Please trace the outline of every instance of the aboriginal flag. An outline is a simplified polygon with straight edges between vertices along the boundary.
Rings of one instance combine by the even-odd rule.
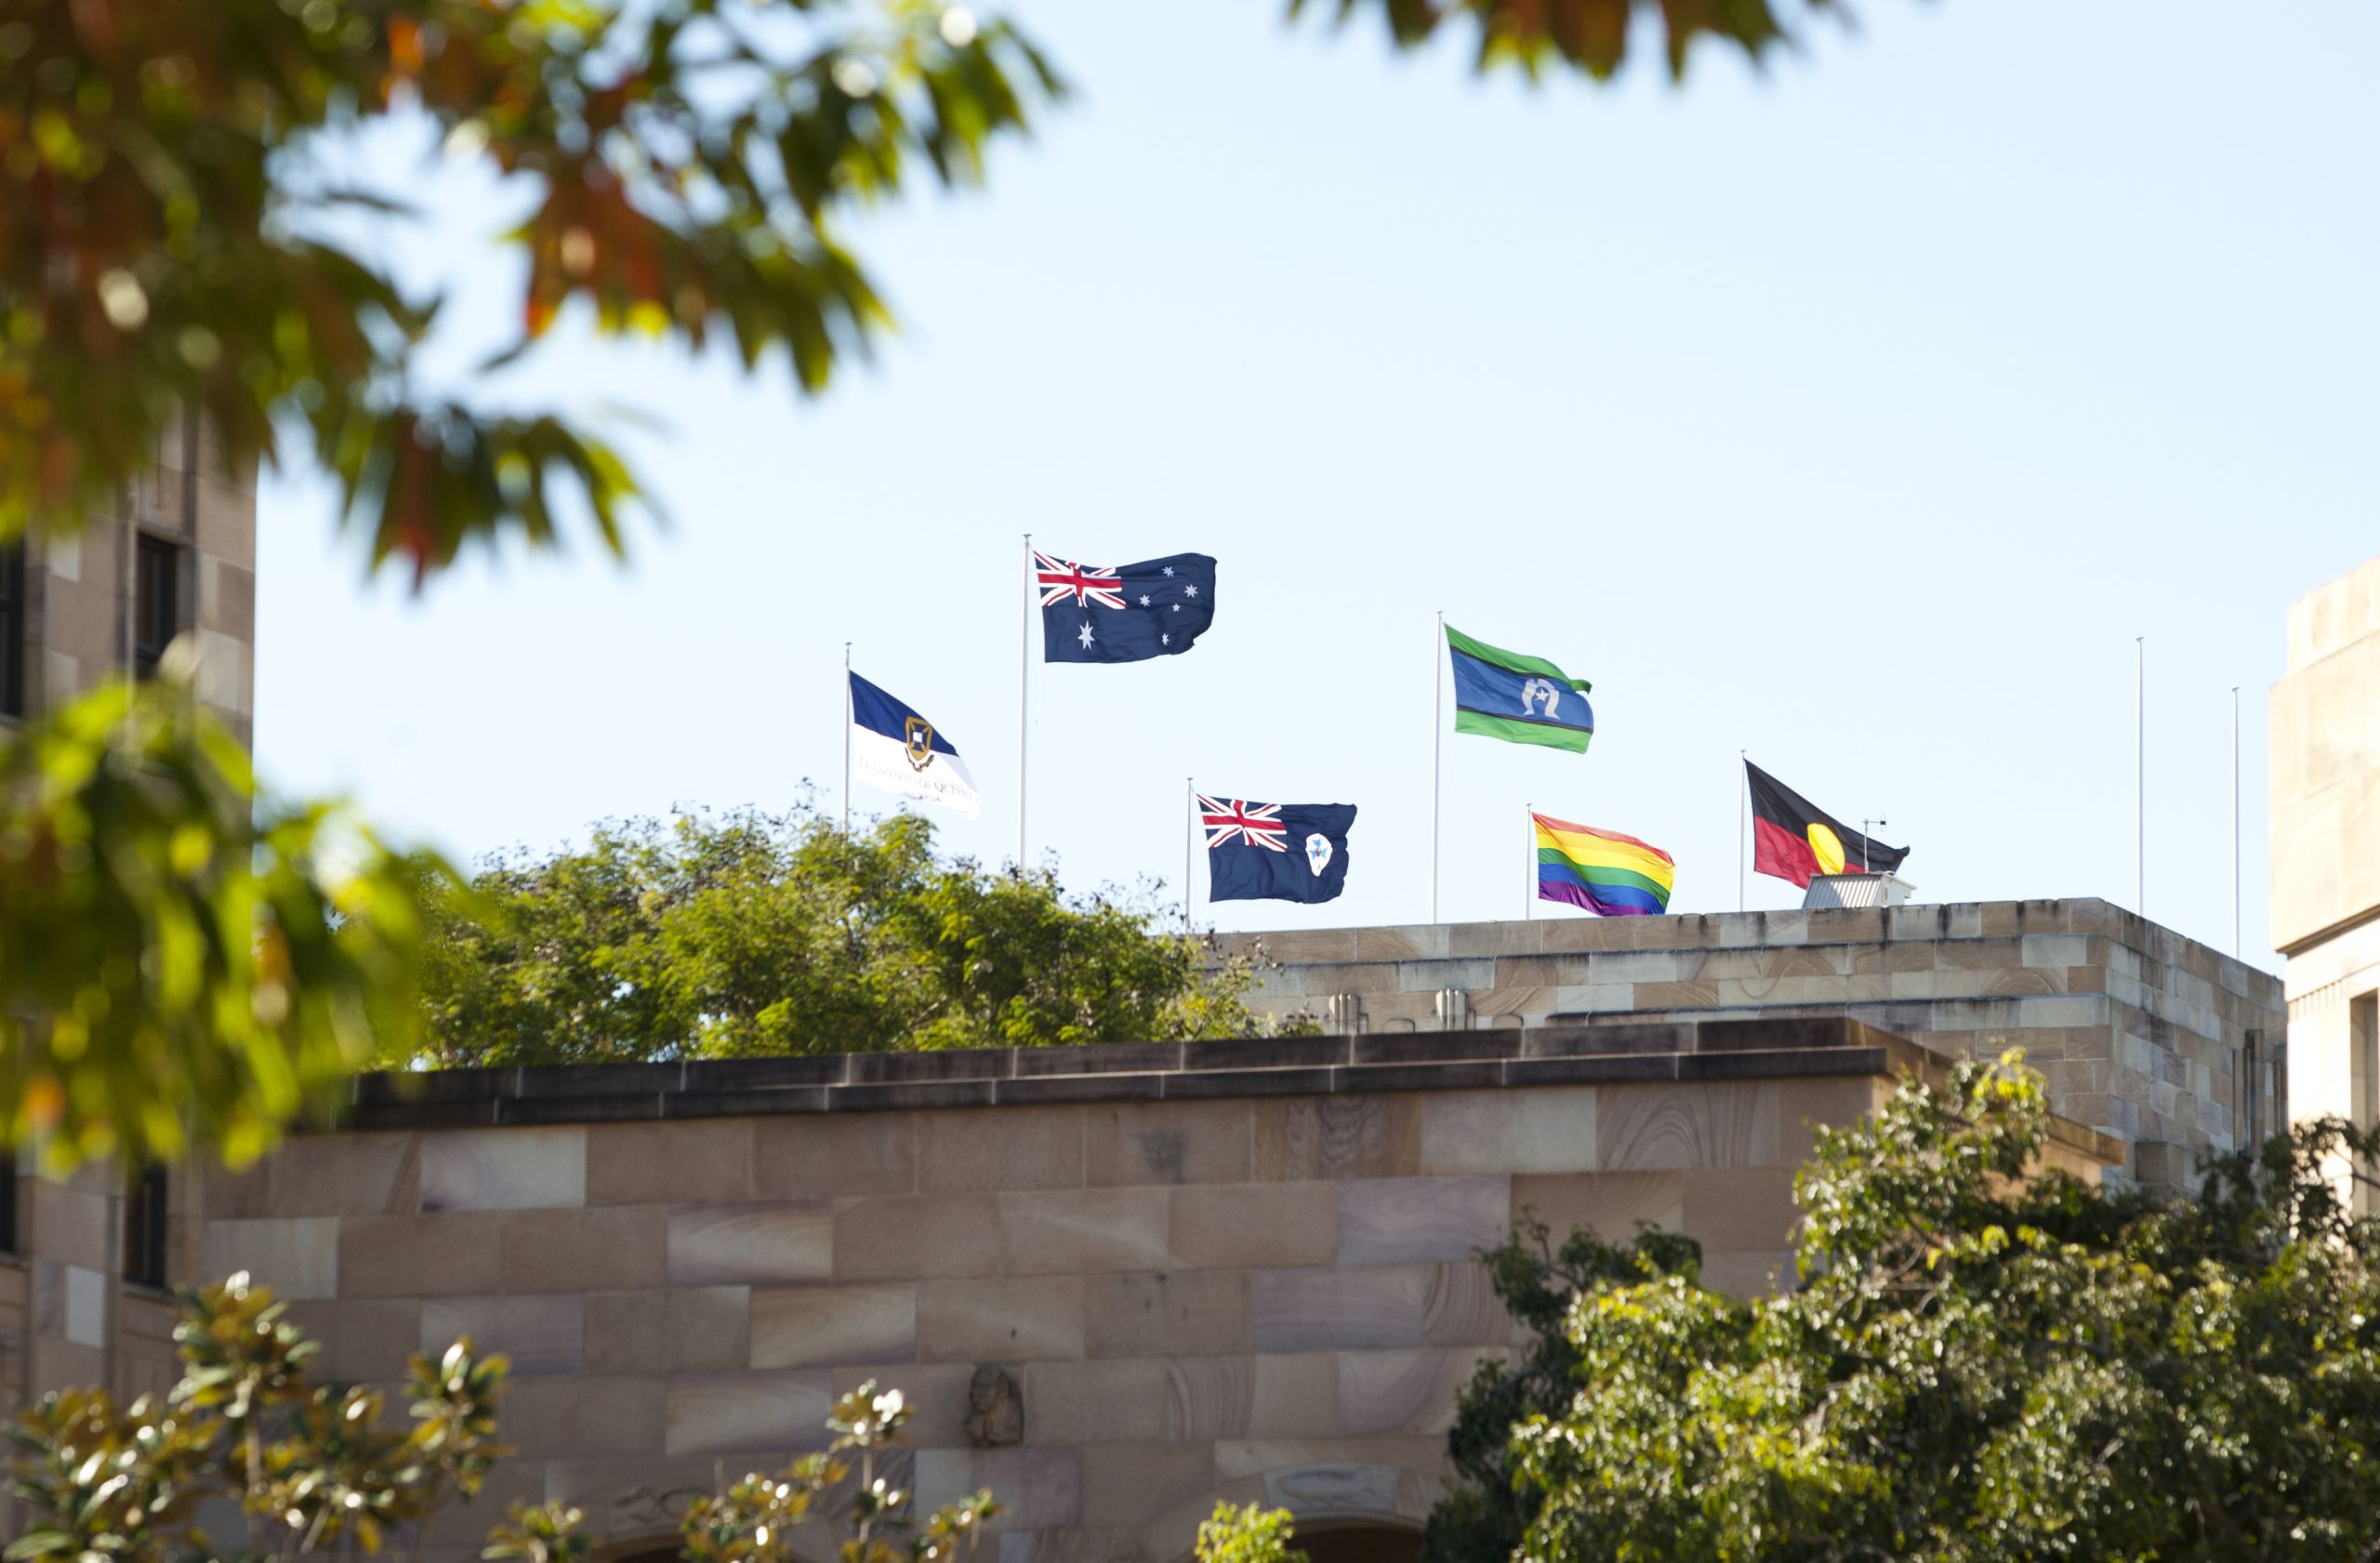
[[[1886,846],[1844,826],[1748,761],[1746,767],[1753,821],[1755,871],[1807,887],[1814,876],[1853,872],[1888,872],[1897,868],[1911,849]]]

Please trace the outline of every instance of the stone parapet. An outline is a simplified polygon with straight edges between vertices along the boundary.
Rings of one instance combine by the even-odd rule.
[[[1257,954],[1267,966],[1254,1004],[1272,1015],[1336,1013],[1339,1024],[1373,1037],[1426,1032],[1448,1025],[1532,1029],[1836,1017],[1909,1037],[1943,1055],[2021,1046],[2046,1075],[2059,1112],[2124,1139],[2175,1144],[2188,1157],[2233,1147],[2254,1127],[2266,1133],[2286,1120],[2286,1076],[2274,1067],[2285,1023],[2279,978],[2099,899],[2072,899],[1620,919],[1554,917],[1528,921],[1319,930],[1225,936],[1224,952]]]

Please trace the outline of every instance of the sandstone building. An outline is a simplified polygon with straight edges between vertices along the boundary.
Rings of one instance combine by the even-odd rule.
[[[2087,899],[1316,931],[1268,936],[1263,1007],[1321,1016],[1322,1038],[367,1077],[338,1130],[304,1135],[245,1173],[192,1168],[123,1190],[106,1172],[17,1180],[0,1278],[0,1395],[99,1381],[129,1394],[170,1382],[169,1306],[157,1283],[248,1267],[291,1299],[335,1377],[387,1383],[413,1352],[468,1332],[515,1359],[504,1432],[517,1447],[483,1502],[440,1519],[424,1556],[463,1560],[507,1498],[564,1497],[586,1506],[606,1563],[666,1556],[685,1494],[815,1444],[830,1397],[870,1378],[904,1388],[920,1409],[908,1478],[927,1504],[989,1485],[1006,1504],[998,1563],[1182,1563],[1197,1523],[1220,1498],[1289,1506],[1319,1563],[1405,1558],[1443,1478],[1443,1436],[1461,1383],[1515,1340],[1474,1254],[1526,1212],[1620,1235],[1648,1220],[1700,1238],[1712,1282],[1743,1291],[1790,1283],[1791,1178],[1816,1125],[1858,1119],[1903,1070],[2015,1043],[2046,1073],[2058,1119],[2053,1159],[2086,1177],[2185,1185],[2193,1159],[2333,1106],[2373,1119],[2380,883],[2362,868],[2379,766],[2380,564],[2293,609],[2291,675],[2274,693],[2275,932],[2293,957],[2286,1000],[2274,977],[2101,901]],[[106,661],[100,601],[145,523],[33,564],[21,598],[34,690],[68,690]],[[207,696],[244,719],[252,529],[226,542],[222,497],[189,518],[185,619],[240,648]]]
[[[2271,918],[2273,943],[2286,957],[2291,1097],[2299,1116],[2336,1115],[2368,1127],[2380,1120],[2380,559],[2293,603],[2287,618],[2288,670],[2270,698]],[[2368,1184],[2357,1191],[2363,1205],[2373,1204]]]

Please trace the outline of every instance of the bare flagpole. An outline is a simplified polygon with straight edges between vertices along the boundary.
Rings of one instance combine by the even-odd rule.
[[[1020,877],[1026,867],[1026,815],[1029,732],[1029,656],[1034,575],[1032,564],[1031,534],[1023,534],[1025,569],[1020,623],[1020,694],[1019,698],[1020,741],[1018,774],[1016,867]]]
[[[1748,773],[1745,769],[1747,750],[1739,748],[1737,797],[1737,807],[1739,829],[1739,913],[1746,910],[1746,815],[1748,812]]]
[[[846,716],[844,725],[844,769],[842,795],[842,829],[845,836],[849,833],[853,783],[853,729],[855,722],[855,713],[851,684],[852,656],[852,642],[846,641],[845,647],[843,691],[846,696]]]
[[[2145,637],[2135,636],[2135,913],[2146,919],[2145,894]]]
[[[2241,815],[2240,794],[2240,713],[2238,686],[2231,686],[2232,727],[2231,826],[2233,868],[2232,944],[2235,960],[2241,959]]]
[[[1183,921],[1185,933],[1190,931],[1192,924],[1192,877],[1198,811],[1196,803],[1195,778],[1185,777],[1185,803],[1189,813],[1185,824],[1184,853],[1184,869],[1183,882]]]
[[[1524,921],[1532,920],[1537,879],[1536,868],[1537,862],[1536,830],[1533,801],[1525,805],[1526,847],[1524,905]]]
[[[1431,892],[1431,923],[1435,926],[1439,919],[1439,865],[1440,805],[1442,785],[1443,692],[1444,676],[1439,662],[1445,642],[1443,610],[1436,613],[1436,628],[1431,661],[1434,689],[1432,820],[1430,881]]]

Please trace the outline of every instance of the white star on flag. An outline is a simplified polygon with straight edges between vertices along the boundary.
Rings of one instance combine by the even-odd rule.
[[[1185,587],[1185,596],[1194,599],[1197,596],[1197,587],[1193,584]]]
[[[1087,620],[1082,626],[1078,638],[1080,644],[1087,650],[1092,643],[1094,637],[1091,626]]]
[[[1174,567],[1167,566],[1162,569],[1163,576],[1170,577],[1175,575]]]
[[[1150,605],[1152,600],[1149,594],[1144,593],[1140,596],[1139,600],[1142,605],[1145,606]]]

